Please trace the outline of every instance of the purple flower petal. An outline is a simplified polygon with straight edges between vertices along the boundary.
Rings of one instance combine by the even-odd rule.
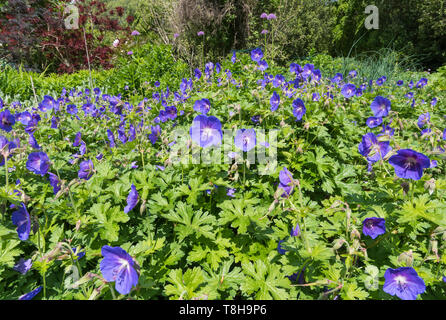
[[[383,287],[383,291],[393,296],[397,295],[396,296],[403,300],[416,300],[417,296],[425,292],[426,287],[423,279],[419,277],[416,271],[411,267],[401,267],[396,269],[388,268],[384,274],[385,282]]]
[[[133,259],[126,251],[119,247],[111,247],[106,245],[102,247],[102,254],[105,258],[100,263],[100,269],[103,276],[106,281],[111,282],[116,281],[115,286],[116,289],[119,293],[124,295],[130,293],[132,287],[138,285],[138,275],[133,267],[134,263]]]
[[[12,223],[17,226],[17,231],[19,239],[23,241],[28,240],[31,229],[31,219],[26,207],[22,202],[22,206],[18,208],[18,210],[12,213]]]
[[[127,198],[127,205],[124,209],[124,212],[127,213],[129,212],[135,207],[139,200],[138,193],[135,186],[132,183],[131,190]]]
[[[374,239],[378,236],[385,233],[386,232],[385,223],[385,219],[381,218],[371,217],[373,218],[366,218],[363,222],[363,231],[364,235],[370,236],[373,240]]]

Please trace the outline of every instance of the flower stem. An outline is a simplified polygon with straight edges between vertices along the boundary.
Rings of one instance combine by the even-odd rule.
[[[40,231],[40,227],[39,225],[37,232],[38,232],[37,237],[38,235],[38,248],[40,255],[40,256],[41,261],[43,257],[43,253],[42,251],[40,238],[41,234]],[[43,273],[42,278],[43,276],[43,291],[44,299],[46,299],[46,270],[44,270]]]
[[[413,206],[414,199],[414,195],[415,183],[413,182],[411,183],[410,184],[410,201]]]
[[[114,289],[112,285],[113,284],[109,282],[108,284],[114,301],[115,299],[116,301],[116,295]]]
[[[79,272],[79,276],[82,277],[82,271],[80,266],[78,260],[74,261],[73,254],[74,256],[74,253],[72,249],[68,244],[64,243],[64,246],[69,250],[71,261],[73,266],[77,266]]]
[[[8,190],[9,177],[8,176],[8,167],[7,158],[8,157],[4,156],[5,162],[5,166],[4,164],[5,170],[5,177],[6,181],[5,186],[6,184],[6,190]]]
[[[244,159],[243,164],[243,188],[245,188],[245,184],[246,180],[245,180],[246,164]]]
[[[202,68],[204,72],[205,58],[205,43],[204,34],[203,36],[202,52]]]
[[[141,148],[141,157],[143,168],[144,172],[145,170],[145,165],[143,151]]]

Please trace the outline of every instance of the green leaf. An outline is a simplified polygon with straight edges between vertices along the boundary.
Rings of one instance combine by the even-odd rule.
[[[281,271],[279,266],[270,263],[266,264],[261,260],[257,260],[253,265],[251,262],[242,262],[242,270],[247,276],[241,286],[242,291],[248,294],[255,293],[255,298],[261,300],[269,300],[274,299],[285,300],[289,298],[289,295],[286,289],[288,289],[290,285],[289,279],[285,277]]]
[[[365,291],[358,287],[356,282],[352,282],[354,283],[345,283],[342,289],[341,294],[342,299],[347,300],[363,300],[369,296],[369,294]]]
[[[182,202],[178,202],[175,210],[171,210],[168,214],[163,215],[163,217],[173,222],[179,223],[176,227],[179,237],[181,241],[185,238],[195,233],[197,237],[202,236],[210,239],[214,239],[215,235],[213,231],[216,221],[215,217],[206,212],[202,213],[201,209],[198,211],[194,211],[191,206],[187,206]]]
[[[240,286],[244,279],[244,276],[242,272],[240,267],[233,267],[231,271],[234,260],[231,256],[229,259],[221,263],[219,269],[211,268],[207,263],[203,264],[203,268],[206,272],[205,277],[207,284],[205,288],[201,291],[209,295],[211,295],[214,291],[216,294],[215,299],[221,298],[221,293],[226,292],[232,292],[233,295],[235,295]]]
[[[170,297],[170,299],[185,299],[189,300],[193,298],[197,295],[197,290],[200,285],[204,283],[204,274],[201,268],[197,267],[192,269],[188,269],[183,275],[182,269],[175,269],[170,272],[167,279],[167,282],[172,283],[165,287],[164,293]]]
[[[233,200],[227,200],[222,203],[218,205],[222,210],[220,213],[219,225],[223,225],[231,222],[231,227],[237,228],[239,234],[243,234],[247,233],[248,226],[252,223],[260,225],[265,225],[266,221],[259,220],[268,212],[267,208],[260,207],[254,208],[253,204],[259,202],[258,200],[252,201],[251,200],[247,201],[244,199],[235,199]],[[265,210],[259,210],[260,208]]]
[[[125,223],[125,222],[129,221],[129,216],[122,211],[120,207],[115,207],[111,208],[111,203],[96,203],[91,207],[90,212],[95,218],[95,223],[100,235],[102,239],[112,242],[117,241],[118,239],[120,227],[119,226],[119,222]]]
[[[19,256],[23,251],[20,249],[18,247],[21,241],[17,240],[13,240],[11,239],[7,240],[3,237],[0,242],[0,267],[3,266],[12,267],[14,264],[15,258]]]

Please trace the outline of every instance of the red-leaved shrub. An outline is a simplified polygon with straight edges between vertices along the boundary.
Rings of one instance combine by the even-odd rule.
[[[86,0],[77,0],[75,4],[79,13],[78,29],[67,29],[65,25],[66,13],[64,16],[64,10],[70,2],[69,0],[62,0],[57,5],[53,2],[42,0],[8,0],[8,4],[0,10],[0,49],[1,55],[14,64],[22,63],[27,67],[42,70],[47,68],[51,71],[62,73],[70,73],[80,69],[88,69],[88,61],[86,52],[85,39],[87,44],[91,67],[108,69],[112,67],[112,59],[115,49],[112,45],[113,39],[119,39],[122,43],[129,35],[131,22],[135,19],[131,16],[127,16],[124,20],[124,9],[120,7],[109,10],[103,0],[90,1]],[[122,25],[121,20],[128,21]]]

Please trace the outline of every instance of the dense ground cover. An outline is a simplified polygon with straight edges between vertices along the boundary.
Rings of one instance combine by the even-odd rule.
[[[365,79],[361,69],[320,72],[318,61],[290,64],[286,69],[267,64],[260,49],[250,53],[236,55],[221,64],[210,63],[187,79],[176,78],[175,86],[149,79],[144,91],[136,90],[130,85],[119,93],[113,88],[70,88],[36,97],[27,90],[28,99],[20,103],[5,90],[0,111],[0,148],[3,158],[0,169],[2,221],[0,228],[0,299],[73,299],[415,299],[443,299],[445,291],[446,184],[444,154],[446,136],[444,75],[406,72],[398,79],[383,76]],[[233,163],[206,164],[199,161],[178,164],[174,156],[192,149],[205,151],[222,143],[227,136],[223,130],[233,130],[234,136],[229,139],[233,149],[224,151],[220,159],[235,158]],[[267,165],[249,158],[254,150],[273,156]],[[261,136],[263,129],[269,138],[272,131],[277,133],[276,143]]]

